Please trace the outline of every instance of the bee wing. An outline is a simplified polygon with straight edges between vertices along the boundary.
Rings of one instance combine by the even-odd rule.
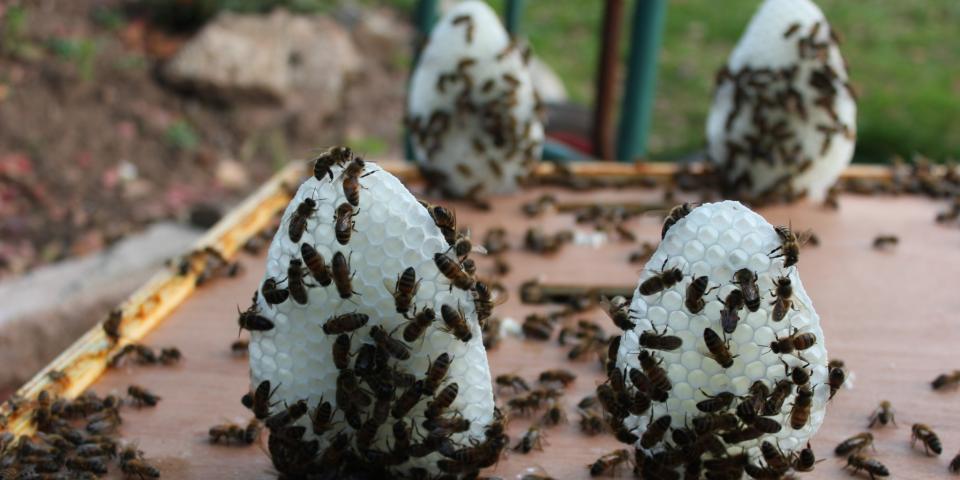
[[[395,295],[396,293],[396,287],[395,289],[396,282],[395,280],[391,280],[388,278],[383,278],[382,283],[385,288],[391,295]]]
[[[471,249],[471,253],[476,253],[482,255],[487,255],[488,253],[487,249],[481,245],[473,245]]]
[[[807,242],[809,242],[812,237],[814,237],[814,233],[812,229],[807,229],[804,231],[796,234],[797,242],[798,246],[800,247],[804,246]]]

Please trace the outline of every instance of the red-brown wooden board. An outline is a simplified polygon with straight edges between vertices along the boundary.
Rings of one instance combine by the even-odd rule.
[[[938,373],[960,367],[960,292],[957,281],[960,270],[960,229],[933,224],[934,214],[943,206],[921,197],[891,198],[843,196],[839,212],[804,203],[763,209],[759,212],[773,224],[792,223],[796,230],[812,228],[821,240],[821,246],[803,248],[798,269],[821,317],[829,356],[846,360],[852,388],[842,390],[829,405],[826,422],[812,443],[819,458],[826,458],[808,478],[846,478],[841,461],[831,455],[834,444],[865,429],[868,416],[882,398],[894,402],[899,427],[876,430],[876,457],[887,465],[895,478],[931,478],[947,476],[947,464],[960,448],[960,392],[932,392],[929,383]],[[143,341],[154,346],[176,345],[186,357],[179,367],[128,367],[108,372],[92,387],[99,392],[122,391],[133,382],[149,388],[164,398],[155,409],[124,409],[123,439],[137,442],[168,478],[185,479],[235,478],[239,479],[270,478],[273,472],[266,452],[256,447],[227,447],[208,444],[207,428],[224,420],[245,421],[250,415],[238,401],[248,386],[246,359],[232,357],[228,347],[237,336],[236,307],[247,304],[262,274],[263,258],[241,257],[247,270],[238,278],[220,280],[199,290]],[[550,190],[562,201],[591,202],[603,201],[660,202],[659,193],[641,190],[577,192],[541,188],[494,202],[494,211],[482,212],[455,203],[460,224],[470,226],[477,241],[493,225],[508,227],[514,248],[505,256],[514,269],[503,281],[510,289],[510,300],[495,310],[495,315],[521,321],[526,314],[558,307],[521,305],[516,287],[535,276],[548,283],[635,285],[642,266],[626,262],[628,254],[639,246],[614,239],[600,249],[585,245],[567,245],[555,256],[537,256],[519,250],[524,230],[537,223],[548,232],[569,227],[588,233],[589,226],[575,224],[572,215],[551,213],[532,221],[520,213],[520,204]],[[620,446],[611,436],[588,437],[578,432],[574,405],[603,379],[597,361],[572,363],[566,359],[567,350],[556,343],[507,338],[489,354],[492,374],[516,373],[532,381],[544,368],[571,368],[580,376],[564,398],[570,423],[546,430],[544,450],[525,455],[511,452],[485,473],[511,479],[537,466],[558,479],[588,478],[586,465],[600,455]],[[933,459],[910,447],[910,424],[925,422],[938,431],[945,447],[943,456]],[[651,214],[628,223],[642,240],[659,241],[660,218]],[[875,234],[898,234],[901,243],[887,252],[870,248]],[[520,418],[510,425],[513,443],[530,423]],[[597,319],[614,328],[601,312],[573,317]],[[480,261],[481,273],[489,264]]]

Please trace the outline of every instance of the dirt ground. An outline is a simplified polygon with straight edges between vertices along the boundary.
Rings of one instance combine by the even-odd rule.
[[[397,60],[407,54],[409,42],[399,42],[398,51],[368,48],[356,42],[364,61],[363,74],[350,82],[342,104],[318,131],[298,128],[297,118],[274,105],[218,105],[167,87],[159,80],[158,69],[187,39],[186,34],[166,33],[138,16],[122,14],[120,0],[25,1],[21,9],[0,0],[0,198],[0,278],[18,274],[42,264],[100,249],[158,219],[176,219],[206,226],[272,174],[286,159],[308,157],[319,148],[348,139],[378,139],[379,155],[399,155],[403,96],[407,64]]]

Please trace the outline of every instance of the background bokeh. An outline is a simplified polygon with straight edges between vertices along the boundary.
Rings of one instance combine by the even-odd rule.
[[[41,264],[99,250],[155,221],[170,220],[206,227],[291,158],[309,157],[321,146],[346,142],[369,157],[401,157],[404,87],[412,59],[413,29],[409,22],[414,0],[1,0],[0,5],[0,277],[23,272]],[[960,2],[953,0],[898,1],[878,0],[818,0],[819,4],[844,39],[843,50],[860,94],[856,161],[879,162],[920,154],[944,162],[960,154],[960,35]],[[324,15],[341,27],[357,46],[360,67],[336,102],[290,105],[224,101],[168,84],[160,73],[168,60],[199,31],[225,11],[264,16],[281,7],[297,15]],[[695,155],[704,144],[704,122],[710,103],[714,71],[723,64],[757,5],[759,0],[669,0],[649,152],[652,159],[678,159]],[[537,55],[564,80],[571,102],[589,107],[592,102],[602,8],[600,0],[527,0],[521,28]],[[367,24],[381,27],[371,42]],[[490,0],[501,11],[503,0]]]

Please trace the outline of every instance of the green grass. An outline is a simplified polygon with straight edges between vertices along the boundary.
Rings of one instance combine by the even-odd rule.
[[[921,2],[878,0],[818,0],[832,25],[844,35],[843,53],[850,64],[853,82],[860,90],[858,156],[858,160],[885,161],[895,154],[908,155],[918,151],[935,158],[960,157],[960,75],[956,74],[960,53],[960,36],[955,32],[960,22],[960,2],[953,0],[928,0]],[[652,157],[673,157],[702,147],[705,117],[710,104],[713,73],[724,63],[760,1],[750,0],[669,0],[660,64],[651,145]],[[602,17],[601,3],[576,0],[527,1],[523,28],[537,52],[562,76],[574,101],[589,104],[592,100],[599,39],[595,36]],[[631,10],[635,1],[626,2]]]

